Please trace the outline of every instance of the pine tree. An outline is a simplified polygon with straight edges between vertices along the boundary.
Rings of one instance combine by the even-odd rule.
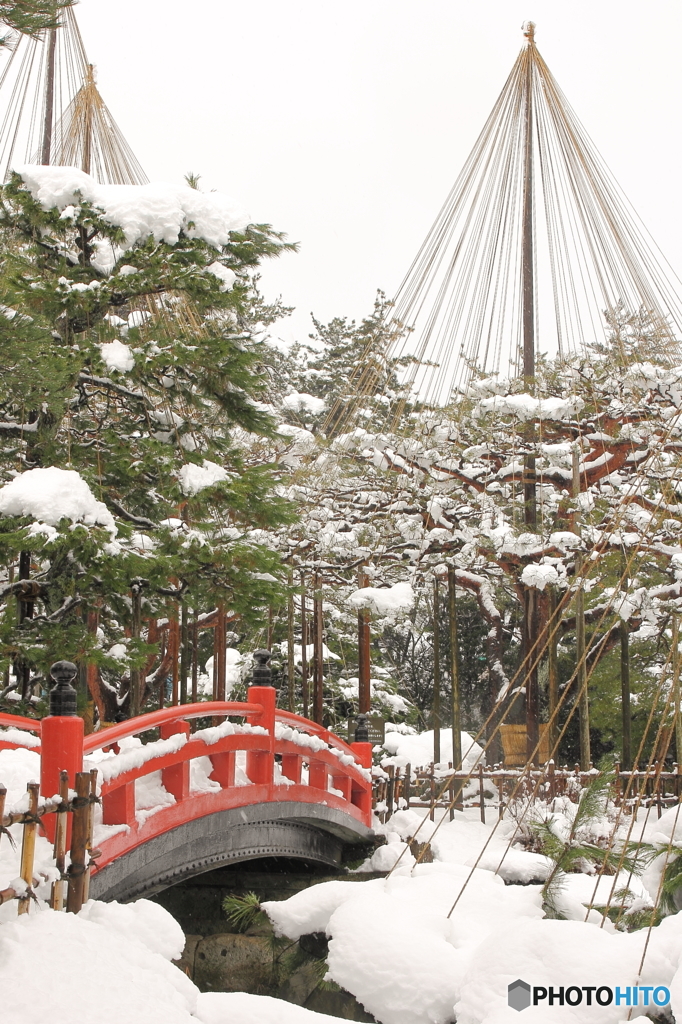
[[[20,473],[48,467],[77,471],[112,517],[114,526],[65,520],[43,530],[35,513],[0,520],[0,558],[9,567],[26,551],[33,562],[38,614],[26,618],[22,601],[18,622],[15,598],[22,585],[8,580],[0,637],[6,661],[30,665],[42,673],[55,658],[95,659],[112,678],[148,667],[155,648],[134,635],[130,589],[141,583],[146,619],[176,616],[178,598],[200,611],[222,602],[245,621],[255,619],[278,591],[279,561],[258,532],[291,520],[291,507],[277,492],[277,475],[270,467],[246,460],[238,438],[274,435],[275,422],[261,407],[268,381],[262,371],[264,343],[255,332],[260,322],[279,312],[264,305],[251,280],[260,260],[292,247],[267,225],[236,225],[223,245],[202,236],[195,223],[186,220],[176,240],[167,241],[141,230],[133,240],[101,205],[83,198],[91,180],[80,176],[82,191],[69,202],[40,203],[35,180],[30,188],[16,174],[0,193],[0,362],[0,471],[7,482]],[[129,213],[143,220],[150,186],[127,189]],[[100,637],[87,625],[87,612],[98,610]],[[41,169],[42,182],[63,169]]]

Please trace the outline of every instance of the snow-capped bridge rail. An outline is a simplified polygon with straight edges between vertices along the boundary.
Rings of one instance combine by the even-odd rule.
[[[91,845],[99,851],[91,863],[90,895],[96,898],[123,900],[162,889],[180,879],[234,861],[266,856],[296,857],[338,866],[346,846],[365,842],[372,838],[371,744],[348,744],[316,723],[276,708],[276,690],[268,686],[250,686],[247,702],[215,702],[176,706],[145,714],[83,737],[83,720],[75,714],[75,692],[71,711],[55,691],[64,696],[67,687],[57,685],[51,693],[51,711],[62,711],[39,721],[0,714],[0,726],[20,731],[0,732],[0,747],[30,746],[41,754],[40,793],[46,799],[59,792],[60,770],[68,771],[71,788],[79,771],[97,768],[102,820],[96,823]],[[136,789],[159,794],[156,806],[136,804]],[[50,840],[54,835],[56,814],[45,814],[40,822]],[[199,719],[220,723],[192,731],[191,723]],[[160,738],[145,743],[134,740],[156,729]]]

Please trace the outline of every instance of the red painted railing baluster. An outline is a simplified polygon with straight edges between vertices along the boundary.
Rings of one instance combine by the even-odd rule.
[[[309,763],[309,786],[327,792],[327,781],[328,775],[327,770],[327,766],[323,761],[318,760],[311,756]]]
[[[297,784],[300,784],[301,780],[302,760],[301,756],[294,754],[282,754],[281,769],[282,775]]]
[[[187,759],[180,763],[161,770],[162,783],[166,790],[174,796],[178,803],[190,796],[190,763]],[[182,734],[189,738],[190,734],[190,725],[185,720],[161,724],[159,732],[162,740],[177,734]]]
[[[131,826],[135,825],[135,782],[121,785],[110,792],[103,792],[102,800],[103,825],[116,825],[121,824]]]
[[[234,751],[228,751],[211,754],[210,757],[213,769],[209,778],[220,783],[222,789],[228,789],[234,787],[235,781],[235,775],[236,755]]]

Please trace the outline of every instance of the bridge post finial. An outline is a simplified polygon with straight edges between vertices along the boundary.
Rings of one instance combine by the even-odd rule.
[[[253,685],[258,686],[272,686],[272,669],[269,663],[271,656],[271,652],[264,649],[258,649],[253,654],[254,664],[252,672]]]
[[[78,674],[77,666],[71,662],[62,660],[53,664],[50,669],[50,677],[54,684],[49,693],[50,716],[72,717],[77,715],[77,696],[76,691],[72,685]]]

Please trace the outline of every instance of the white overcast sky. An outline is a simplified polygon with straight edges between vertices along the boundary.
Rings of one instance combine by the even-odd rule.
[[[537,45],[606,161],[678,275],[682,276],[682,215],[680,209],[682,82],[682,4],[675,0],[476,0],[193,0],[82,0],[76,12],[103,96],[150,178],[177,182],[189,170],[202,174],[202,186],[221,190],[237,198],[256,221],[268,222],[301,244],[300,252],[266,264],[262,284],[268,297],[280,296],[297,311],[279,330],[286,339],[308,335],[311,311],[323,321],[340,314],[358,319],[370,312],[377,287],[393,294],[438,211],[495,100],[523,41],[519,26],[527,18],[537,22]]]

